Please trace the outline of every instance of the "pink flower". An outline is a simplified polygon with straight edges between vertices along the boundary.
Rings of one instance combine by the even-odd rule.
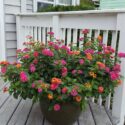
[[[74,89],[72,89],[71,94],[73,96],[75,96],[79,93]]]
[[[59,104],[55,104],[54,107],[54,108],[55,111],[59,111],[60,109],[61,108]]]
[[[62,45],[61,48],[62,49],[67,50],[65,51],[69,52],[70,48],[64,45]]]
[[[116,72],[112,71],[111,73],[110,71],[110,76],[111,80],[117,80],[119,78],[119,74]]]
[[[72,74],[75,75],[77,71],[76,70],[72,70]]]
[[[118,52],[118,56],[121,58],[125,58],[125,53],[120,52],[119,54]]]
[[[1,73],[4,74],[6,73],[7,68],[5,67],[1,67]]]
[[[41,93],[42,92],[42,88],[38,88],[38,93]]]
[[[108,67],[106,67],[105,70],[108,74],[110,72],[110,68]]]
[[[81,32],[86,35],[87,34],[89,33],[89,30],[87,29],[85,29]]]
[[[58,88],[59,84],[51,84],[50,87],[51,90],[56,90]]]
[[[79,60],[80,65],[84,64],[84,60],[82,59]]]
[[[49,46],[53,46],[54,44],[54,42],[49,41],[48,44]]]
[[[33,61],[34,64],[37,64],[38,62],[37,58],[36,60],[35,58]]]
[[[54,34],[54,32],[48,32],[47,34],[51,35],[52,37]]]
[[[68,90],[65,86],[62,90],[62,93],[65,94]]]
[[[121,71],[121,68],[119,64],[116,64],[113,68],[114,71],[119,72]]]
[[[67,69],[68,68],[64,67],[62,69],[62,75],[64,78],[67,74]]]
[[[24,83],[28,81],[28,78],[25,72],[23,70],[20,74],[20,78],[21,82],[25,82]]]
[[[92,49],[86,49],[84,52],[85,54],[90,53],[90,54],[94,54],[94,50]]]
[[[27,54],[23,56],[23,59],[29,59],[31,57]]]
[[[25,37],[28,39],[32,39],[32,36],[29,35]]]
[[[35,88],[35,84],[33,82],[32,84],[32,88]]]
[[[55,50],[58,50],[60,47],[59,46],[55,44],[54,47]]]
[[[29,48],[25,48],[24,47],[23,52],[28,52],[30,49]]]
[[[82,70],[78,70],[78,74],[83,74],[83,71]]]
[[[38,57],[39,55],[40,54],[36,51],[33,53],[34,57]]]
[[[67,64],[65,60],[61,60],[62,65],[66,65]]]
[[[78,41],[83,41],[84,39],[84,37],[82,37],[78,39],[80,40]]]
[[[30,72],[32,72],[32,73],[36,71],[36,69],[33,63],[32,65],[31,63],[30,68]]]
[[[43,49],[45,50],[42,50],[42,53],[43,55],[53,57],[54,55],[54,54],[51,50],[47,49]]]

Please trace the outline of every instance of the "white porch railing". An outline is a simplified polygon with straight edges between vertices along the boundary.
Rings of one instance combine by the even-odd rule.
[[[81,35],[81,31],[86,28],[91,30],[90,31],[89,36],[94,36],[96,37],[100,34],[104,35],[103,36],[103,41],[106,45],[107,44],[109,40],[115,49],[118,44],[118,50],[119,52],[123,51],[125,52],[125,10],[124,11],[118,10],[112,11],[108,10],[103,11],[99,11],[95,10],[97,11],[86,11],[68,12],[48,13],[25,14],[23,14],[17,15],[17,30],[18,48],[23,48],[22,44],[25,40],[26,35],[32,35],[34,39],[34,40],[38,40],[46,43],[47,41],[47,32],[52,31],[55,33],[55,37],[57,38],[61,38],[65,40],[67,44],[78,41]],[[113,103],[111,103],[111,97],[110,95],[107,97],[105,105],[109,110],[112,106],[112,115],[120,119],[120,121],[119,125],[123,125],[125,112],[125,80],[123,80],[123,84],[116,89],[114,94]],[[122,63],[122,75],[125,76],[125,61],[123,58]],[[102,101],[100,97],[98,102],[101,106],[102,102]],[[111,38],[109,39],[109,34]]]

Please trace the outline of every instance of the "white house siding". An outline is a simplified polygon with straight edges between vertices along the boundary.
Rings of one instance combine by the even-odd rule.
[[[12,61],[16,61],[16,51],[17,45],[16,40],[17,42],[16,33],[16,18],[15,14],[20,13],[21,8],[20,4],[21,6],[21,1],[19,0],[5,0],[4,4],[5,20],[5,32],[6,48],[6,56],[7,60]]]
[[[21,0],[5,0],[4,3],[5,20],[5,33],[6,49],[6,56],[7,60],[11,62],[16,61],[16,53],[17,45],[16,30],[16,18],[15,14],[16,14],[21,12]],[[27,9],[26,12],[33,12],[33,0],[27,0],[26,9]]]
[[[27,12],[33,12],[33,0],[27,0],[27,6],[26,4]]]

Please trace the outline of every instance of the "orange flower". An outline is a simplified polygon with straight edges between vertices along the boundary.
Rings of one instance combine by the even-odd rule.
[[[94,78],[98,77],[97,76],[94,72],[88,72],[90,73],[88,74]]]
[[[106,67],[104,63],[100,62],[97,62],[97,66],[98,64],[99,68],[104,69]]]
[[[0,63],[0,64],[4,65],[8,65],[9,63],[7,61],[3,61],[1,62]]]
[[[52,78],[51,83],[54,84],[60,84],[62,82],[61,79],[56,78]]]
[[[121,85],[122,81],[123,80],[117,80],[118,85]]]
[[[86,57],[88,60],[92,60],[92,56],[89,52],[88,54],[87,52]]]
[[[102,36],[98,35],[100,36],[97,37],[98,41],[102,41]]]
[[[17,64],[16,66],[17,68],[21,68],[21,64]]]
[[[89,75],[92,76],[96,73],[93,72],[89,72]]]
[[[76,101],[79,102],[80,102],[82,98],[81,99],[81,95],[80,97],[79,95],[75,97]]]
[[[48,94],[48,99],[51,100],[53,99],[53,95],[52,94]]]

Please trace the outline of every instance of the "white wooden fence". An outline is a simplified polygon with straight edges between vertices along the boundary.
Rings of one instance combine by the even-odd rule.
[[[47,13],[24,14],[17,15],[17,40],[18,38],[17,44],[18,48],[23,48],[22,44],[25,40],[25,36],[29,35],[33,36],[34,40],[38,40],[46,43],[47,41],[47,32],[52,31],[55,33],[55,37],[57,38],[61,38],[65,40],[67,44],[78,41],[78,40],[81,36],[81,31],[86,28],[91,30],[90,31],[89,36],[93,36],[97,37],[100,33],[103,35],[103,41],[106,45],[107,44],[109,39],[109,33],[111,37],[110,41],[112,45],[115,49],[116,47],[117,43],[119,47],[118,50],[120,52],[125,52],[125,10],[118,10],[110,11],[112,10],[103,11],[98,10],[94,11],[87,11],[67,12]],[[123,84],[117,88],[116,89],[113,98],[113,103],[111,103],[111,95],[108,96],[105,103],[106,106],[109,110],[112,106],[111,112],[112,110],[112,115],[120,119],[120,121],[119,125],[123,125],[125,112],[125,80],[123,80]],[[122,62],[122,75],[125,76],[125,59],[123,59]],[[101,106],[102,103],[101,96],[98,101],[98,102]]]

